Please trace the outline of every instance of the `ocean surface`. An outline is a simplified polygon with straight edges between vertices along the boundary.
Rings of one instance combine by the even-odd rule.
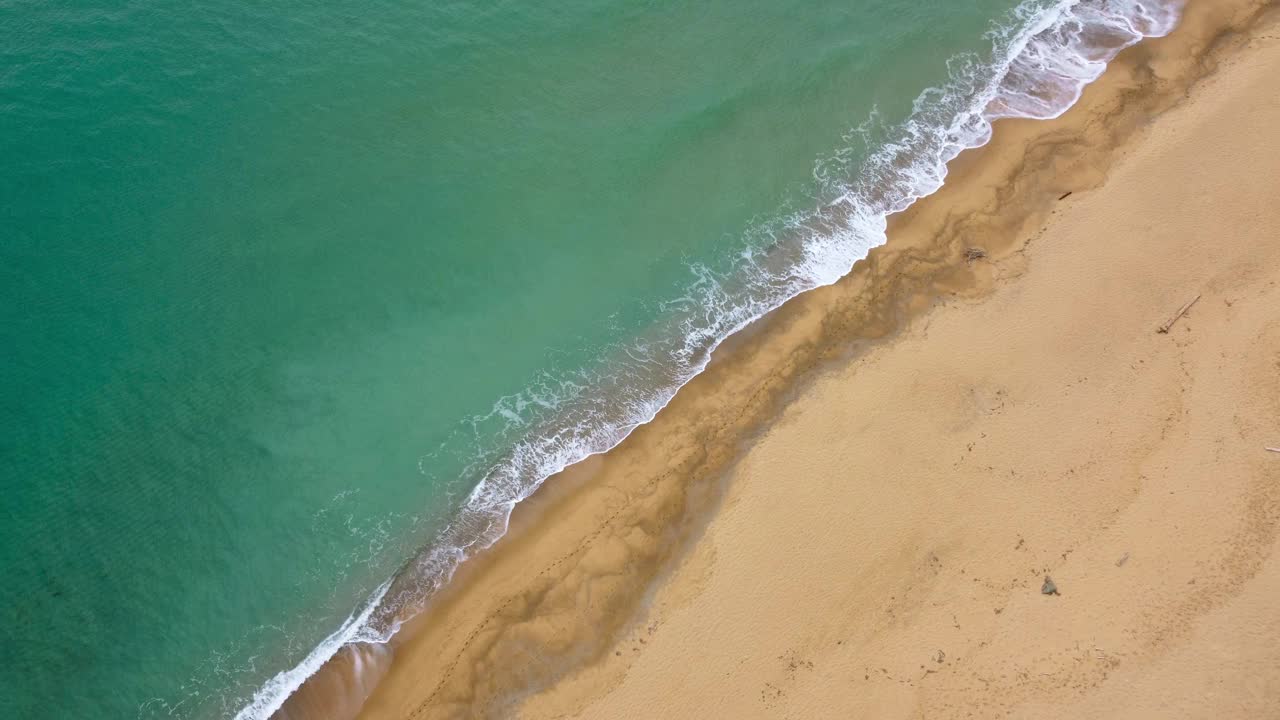
[[[1002,116],[1053,117],[1069,106],[1117,49],[1174,25],[1179,4],[1157,0],[768,0],[640,1],[389,0],[40,3],[0,0],[0,647],[0,718],[265,718],[344,642],[382,643],[465,558],[502,535],[510,508],[563,466],[614,446],[701,369],[720,340],[797,293],[836,280],[883,238],[884,218],[942,184],[947,159],[986,140],[991,121]]]

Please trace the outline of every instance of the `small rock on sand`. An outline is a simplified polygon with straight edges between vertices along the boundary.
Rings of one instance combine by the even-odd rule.
[[[1056,585],[1049,576],[1046,575],[1041,590],[1042,594],[1049,595],[1060,595]]]

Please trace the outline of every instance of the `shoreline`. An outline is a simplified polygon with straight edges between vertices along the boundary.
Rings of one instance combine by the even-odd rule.
[[[1124,144],[1100,183],[1076,190],[991,263],[999,277],[990,293],[947,301],[913,319],[896,337],[826,371],[792,401],[730,471],[725,496],[692,549],[660,584],[639,623],[612,646],[623,654],[583,667],[519,705],[519,717],[795,717],[1256,718],[1280,714],[1280,618],[1273,608],[1280,581],[1280,465],[1270,453],[1280,414],[1280,209],[1273,204],[1280,173],[1274,69],[1280,66],[1280,35],[1274,10],[1207,81]]]
[[[952,56],[962,68],[948,68],[948,80],[916,97],[918,105],[838,188],[836,195],[810,209],[778,216],[744,231],[747,236],[761,233],[774,239],[763,254],[748,253],[727,273],[717,276],[701,266],[691,268],[701,280],[686,289],[686,309],[668,314],[650,333],[657,338],[612,348],[609,378],[558,408],[551,418],[514,442],[513,450],[490,466],[450,522],[342,625],[296,666],[277,674],[264,685],[236,718],[256,718],[272,712],[326,663],[341,665],[340,653],[360,657],[359,644],[387,644],[402,624],[416,617],[465,561],[504,536],[512,508],[536,492],[543,482],[571,465],[612,450],[636,428],[650,422],[684,386],[706,370],[719,345],[746,335],[764,317],[803,292],[835,283],[872,249],[885,243],[888,218],[936,191],[945,181],[947,164],[962,152],[986,144],[996,119],[1055,117],[1068,109],[1118,52],[1144,38],[1167,34],[1179,18],[1182,0],[1159,0],[1155,6],[1072,0],[1025,0],[990,25],[991,56],[971,67],[969,56]],[[1047,66],[1029,58],[1052,58]]]
[[[640,428],[611,452],[574,465],[516,509],[509,533],[489,551],[463,565],[445,591],[391,643],[395,658],[365,707],[361,717],[407,717],[430,699],[439,709],[413,716],[446,717],[513,705],[519,688],[545,686],[577,667],[607,658],[610,642],[633,627],[633,614],[659,574],[669,572],[713,515],[724,489],[720,479],[790,403],[821,377],[898,334],[945,297],[972,299],[985,295],[1002,282],[1003,264],[1049,212],[1061,192],[1079,192],[1102,183],[1107,163],[1091,156],[1108,151],[1053,137],[1070,132],[1072,119],[1094,112],[1114,121],[1112,144],[1122,145],[1148,118],[1170,107],[1181,95],[1177,86],[1209,73],[1206,67],[1182,68],[1188,75],[1150,93],[1134,79],[1200,41],[1182,27],[1167,39],[1147,40],[1123,53],[1065,117],[1049,121],[1003,120],[990,144],[953,160],[947,186],[891,220],[889,245],[877,249],[836,285],[807,292],[721,346],[707,371],[690,382],[653,423]],[[1053,171],[1027,180],[1017,170],[1032,153],[1052,157]],[[996,209],[958,222],[951,209],[992,201]],[[964,263],[959,256],[969,246],[982,246],[996,262]],[[423,688],[423,677],[442,677],[436,687]],[[1191,3],[1183,27],[1204,5]],[[1159,47],[1185,43],[1162,58]],[[539,664],[527,662],[534,647],[539,648]],[[1031,149],[1019,157],[1011,148]]]

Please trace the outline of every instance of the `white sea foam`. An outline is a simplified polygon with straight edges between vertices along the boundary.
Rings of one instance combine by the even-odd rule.
[[[384,598],[392,583],[390,579],[380,586],[359,610],[353,612],[338,630],[328,636],[318,645],[295,667],[277,674],[264,684],[254,695],[251,701],[235,715],[235,720],[252,720],[268,718],[280,708],[288,697],[301,686],[306,679],[316,672],[343,646],[355,642],[367,642],[382,643],[389,639],[390,635],[370,633],[369,619]]]
[[[583,371],[573,378],[541,378],[520,395],[502,398],[487,416],[472,419],[473,426],[502,422],[516,439],[509,451],[496,459],[481,454],[468,469],[480,478],[431,546],[375,592],[364,606],[293,668],[275,675],[236,716],[236,720],[265,720],[343,645],[354,642],[386,642],[435,590],[447,583],[460,563],[504,535],[512,508],[535,492],[545,479],[577,462],[615,447],[636,427],[652,420],[684,384],[703,371],[716,347],[728,337],[800,293],[836,282],[873,248],[884,243],[887,218],[943,186],[948,162],[964,151],[989,141],[994,120],[1010,117],[1052,119],[1069,109],[1118,52],[1144,38],[1168,34],[1180,16],[1182,0],[1026,0],[987,35],[993,45],[990,57],[960,56],[949,61],[949,83],[920,94],[907,121],[876,134],[876,118],[850,137],[874,138],[874,149],[851,176],[831,169],[842,159],[818,163],[814,177],[833,199],[812,210],[761,224],[753,231],[767,242],[768,251],[744,250],[733,270],[720,273],[698,266],[686,293],[663,304],[665,322],[654,334],[613,352],[607,373]]]

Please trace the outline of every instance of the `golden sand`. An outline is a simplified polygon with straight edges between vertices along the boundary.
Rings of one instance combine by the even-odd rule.
[[[1074,109],[1054,122],[1002,121],[991,144],[956,160],[946,188],[894,219],[889,241],[838,284],[801,296],[734,341],[658,417],[613,451],[572,468],[517,510],[511,534],[463,569],[417,624],[400,634],[390,668],[361,713],[367,719],[498,717],[547,718],[1280,717],[1280,566],[1274,558],[1280,510],[1280,431],[1280,29],[1249,0],[1192,0],[1177,31],[1124,52]],[[1164,334],[1155,331],[1195,297],[1200,300]],[[986,258],[964,259],[970,247],[985,249]],[[1042,593],[1048,575],[1059,594]]]

